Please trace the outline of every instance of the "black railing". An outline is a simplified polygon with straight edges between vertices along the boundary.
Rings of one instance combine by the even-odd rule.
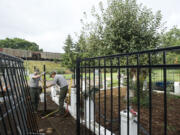
[[[176,88],[173,85],[178,81],[180,85],[180,46],[173,47],[151,50],[133,53],[112,55],[110,56],[104,56],[91,58],[79,59],[77,60],[76,69],[77,100],[77,134],[88,134],[94,132],[95,134],[99,134],[138,135],[168,135],[180,134],[179,129],[180,125],[179,123],[180,117],[175,118],[174,113],[177,117],[179,113],[175,106],[173,106],[173,102],[180,102],[180,97],[177,89],[180,88],[180,86]],[[162,85],[162,89],[157,89],[153,86],[159,81]],[[173,73],[173,78],[171,77]],[[93,131],[89,132],[89,130]]]
[[[35,134],[39,132],[35,114],[33,114],[32,106],[31,105],[30,100],[29,89],[22,60],[18,58],[14,57],[1,53],[0,54],[0,134],[3,135],[20,135]]]

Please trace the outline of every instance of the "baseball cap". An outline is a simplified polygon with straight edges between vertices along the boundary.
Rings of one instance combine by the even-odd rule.
[[[53,74],[56,74],[55,70],[54,72],[53,70],[50,74],[50,78]]]

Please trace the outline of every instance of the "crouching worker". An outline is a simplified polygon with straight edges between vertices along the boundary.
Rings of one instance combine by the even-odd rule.
[[[62,116],[65,114],[65,111],[63,107],[64,105],[64,101],[66,97],[68,89],[68,84],[66,80],[62,75],[56,74],[56,73],[54,70],[52,73],[51,71],[50,77],[54,79],[52,84],[51,84],[48,86],[46,87],[48,88],[57,84],[57,85],[61,87],[60,88],[59,103],[59,115]]]
[[[43,89],[39,86],[39,82],[41,79],[41,77],[43,73],[41,74],[40,74],[38,69],[35,69],[34,73],[32,74],[30,74],[30,84],[29,82],[30,89],[30,93],[31,101],[33,108],[34,112],[37,113],[38,109],[39,100],[39,96],[42,90]]]

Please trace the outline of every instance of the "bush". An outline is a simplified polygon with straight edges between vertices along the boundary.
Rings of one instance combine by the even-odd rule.
[[[56,73],[59,74],[65,74],[65,70],[64,69],[60,69],[59,71],[58,69]]]
[[[143,95],[145,96],[141,97],[140,98],[140,106],[147,107],[149,106],[149,96],[147,91],[142,91],[145,93]],[[134,97],[129,100],[134,104],[137,105],[138,104],[138,100],[137,96]]]
[[[56,63],[58,63],[58,59],[56,59],[52,60]]]

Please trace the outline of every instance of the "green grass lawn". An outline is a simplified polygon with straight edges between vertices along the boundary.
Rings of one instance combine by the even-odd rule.
[[[167,82],[180,82],[180,69],[168,69],[167,72]],[[151,74],[152,78],[151,77],[152,81],[153,82],[163,82],[163,70],[159,69],[153,69]],[[118,77],[117,79],[118,74],[117,72],[113,72],[112,74],[112,78],[113,86],[114,87],[118,86]],[[106,73],[106,81],[109,85],[108,86],[109,88],[111,81],[111,73]],[[90,73],[90,79],[93,80],[94,76],[94,74],[92,73]],[[89,78],[89,72],[87,70],[86,76],[88,80]],[[101,76],[102,80],[104,80],[104,74],[102,71]],[[147,82],[149,82],[149,76],[148,74],[146,78]],[[81,74],[83,75],[83,78],[85,78],[85,73]],[[126,85],[126,82],[125,83]]]
[[[48,73],[52,71],[57,71],[57,73],[60,73],[64,75],[66,79],[71,79],[73,73],[69,70],[62,66],[61,65],[58,61],[58,63],[56,63],[52,61],[25,61],[24,64],[25,68],[28,69],[29,73],[33,73],[34,67],[35,66],[41,71],[39,72],[43,72],[43,65],[46,65],[46,70],[47,72]],[[167,69],[167,81],[171,81],[172,82],[176,81],[180,81],[180,69]],[[163,80],[163,70],[159,69],[152,69],[152,82],[162,82]],[[117,78],[118,74],[117,72],[113,72],[112,75],[113,81],[113,85],[114,87],[118,86],[118,80]],[[107,72],[106,75],[107,83],[109,83],[110,85],[111,79],[111,73]],[[91,71],[90,76],[91,80],[93,80],[94,75]],[[52,78],[50,78],[48,74],[47,74],[46,79],[48,80],[52,80]],[[89,73],[87,70],[86,77],[89,78]],[[103,74],[102,72],[101,78],[104,80],[104,72]],[[147,75],[146,79],[148,83],[149,81],[149,77]],[[85,73],[82,73],[83,77],[84,79],[85,77]],[[29,80],[29,77],[26,78]],[[103,69],[102,71],[103,72]]]

